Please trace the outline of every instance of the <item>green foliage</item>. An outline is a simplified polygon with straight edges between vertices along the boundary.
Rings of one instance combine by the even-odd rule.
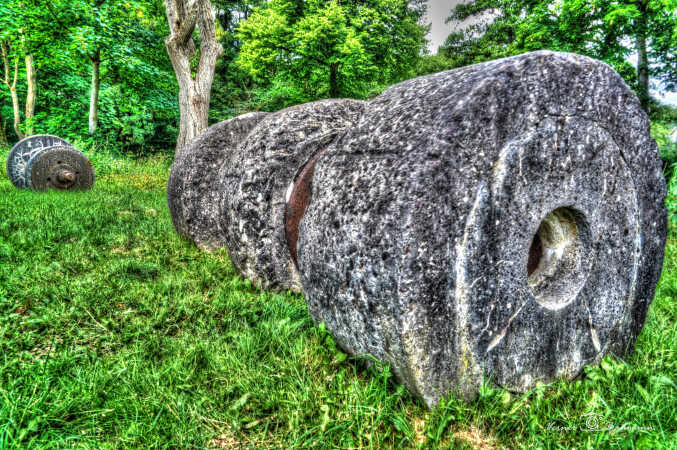
[[[168,33],[162,1],[82,0],[36,0],[26,1],[1,0],[0,14],[3,33],[9,38],[18,39],[17,29],[22,29],[28,41],[26,47],[32,52],[37,69],[38,91],[34,124],[35,132],[55,134],[90,145],[109,148],[118,152],[146,153],[156,148],[171,148],[175,143],[178,112],[176,81],[164,47],[164,39]],[[88,116],[92,58],[101,59],[101,87],[99,99],[99,125],[95,136],[88,135]],[[0,101],[2,117],[11,117],[12,112],[8,94],[3,91]],[[23,69],[18,80],[20,96],[26,92]],[[16,139],[13,131],[6,130],[9,138]]]
[[[677,163],[677,142],[673,142],[670,137],[677,129],[677,123],[663,122],[653,121],[651,124],[651,135],[656,141],[660,150],[661,157],[666,167],[670,167]]]
[[[239,53],[242,43],[237,37],[236,30],[240,21],[250,16],[255,8],[263,5],[266,0],[212,0],[212,5],[217,9],[217,36],[224,50],[224,54],[217,62],[214,82],[212,86],[211,101],[209,114],[210,122],[217,122],[248,112],[260,109],[262,105],[257,96],[260,89],[255,85],[252,77],[235,62]]]
[[[433,55],[424,55],[419,58],[415,71],[417,76],[421,76],[440,72],[456,68],[455,61],[440,53]]]
[[[409,77],[424,46],[425,28],[417,23],[422,11],[409,8],[407,0],[356,0],[343,2],[312,0],[303,2],[288,0],[272,0],[264,6],[255,9],[252,15],[239,25],[237,37],[242,41],[241,50],[236,60],[237,64],[266,90],[260,96],[267,108],[277,108],[291,104],[329,97],[366,98],[382,86]]]
[[[663,163],[666,179],[671,180],[677,165],[677,143],[672,139],[673,133],[677,132],[677,107],[673,107],[668,105],[654,104],[651,109],[651,136],[656,140]]]
[[[490,10],[498,15],[473,26],[468,32],[451,34],[437,56],[424,54],[426,27],[421,25],[426,0],[212,0],[217,24],[217,36],[226,51],[217,64],[211,97],[210,124],[253,110],[275,110],[298,103],[329,97],[371,98],[389,85],[416,76],[541,48],[572,51],[600,58],[611,64],[636,89],[637,70],[625,60],[634,47],[634,22],[639,2],[602,0],[564,0],[554,3],[537,0],[476,1],[457,5],[452,17],[455,21]],[[163,0],[0,0],[0,38],[10,44],[10,59],[19,61],[18,93],[22,104],[27,90],[23,58],[28,50],[33,56],[37,71],[37,98],[33,132],[57,134],[86,147],[140,155],[174,147],[179,117],[176,80],[163,43],[168,33]],[[676,73],[677,11],[675,0],[643,0],[649,9],[649,40],[650,72],[670,89],[674,87]],[[89,135],[87,121],[93,60],[101,59],[101,83],[97,133]],[[0,125],[11,142],[17,140],[11,125],[12,107],[8,89],[0,84]],[[667,123],[674,119],[660,119],[662,107],[654,102],[651,108],[652,119]]]
[[[563,0],[556,2],[537,0],[501,0],[497,2],[480,0],[456,6],[448,21],[462,21],[471,17],[484,18],[464,32],[452,33],[441,48],[440,53],[450,59],[456,67],[540,49],[548,49],[583,54],[605,61],[624,77],[631,87],[638,90],[636,69],[626,60],[628,56],[638,49],[638,38],[642,25],[640,14],[646,22],[646,39],[650,75],[663,82],[666,90],[674,90],[677,86],[677,40],[673,39],[677,24],[674,0],[630,0],[626,1],[604,0]]]

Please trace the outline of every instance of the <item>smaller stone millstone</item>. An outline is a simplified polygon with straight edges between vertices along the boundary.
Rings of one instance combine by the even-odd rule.
[[[20,189],[29,188],[26,169],[28,163],[30,159],[43,149],[48,147],[59,146],[74,147],[68,141],[56,136],[43,134],[41,135],[33,135],[25,138],[16,143],[10,151],[6,164],[7,174],[14,186]]]
[[[223,165],[221,173],[221,228],[224,232],[232,261],[241,274],[258,286],[265,288],[285,289],[300,292],[300,281],[295,259],[296,238],[298,223],[309,200],[310,179],[307,175],[316,157],[346,130],[357,124],[366,103],[361,101],[344,99],[318,101],[285,109],[264,118],[248,137],[242,151],[243,159],[231,165]]]
[[[72,147],[62,146],[54,146],[43,149],[34,155],[29,161],[26,168],[28,186],[35,191],[59,190],[88,190],[92,188],[95,178],[93,166],[85,155]]]
[[[259,112],[246,114],[213,125],[199,135],[183,149],[173,163],[170,174],[168,189],[168,203],[173,224],[178,233],[183,237],[191,240],[200,248],[207,251],[225,248],[225,239],[219,225],[218,212],[221,195],[219,191],[218,172],[222,165],[231,166],[242,159],[242,143],[250,132],[268,113]]]
[[[299,226],[298,260],[305,298],[315,322],[324,322],[344,350],[355,355],[372,355],[391,366],[397,378],[432,407],[452,391],[473,398],[485,377],[507,390],[523,392],[542,382],[573,378],[608,354],[624,355],[630,350],[643,324],[661,271],[666,235],[665,182],[656,143],[649,134],[649,120],[638,99],[609,65],[580,55],[540,51],[413,79],[393,86],[368,104],[359,122],[315,161],[310,202]]]

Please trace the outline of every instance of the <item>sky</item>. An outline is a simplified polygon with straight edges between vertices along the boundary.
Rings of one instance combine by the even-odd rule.
[[[431,29],[428,38],[430,40],[429,47],[432,53],[435,53],[439,47],[446,39],[446,38],[454,27],[454,24],[445,24],[445,20],[450,14],[452,9],[460,2],[457,0],[428,0],[428,5],[427,16],[425,19],[425,23],[431,23]]]
[[[427,15],[424,20],[426,24],[431,24],[431,29],[428,37],[429,41],[429,48],[432,54],[436,53],[440,45],[443,44],[449,34],[454,30],[467,26],[470,22],[466,21],[459,24],[453,23],[445,24],[445,19],[450,16],[452,9],[461,1],[457,0],[428,0],[428,8]],[[666,92],[662,90],[651,89],[651,94],[662,102],[677,106],[677,92]],[[632,55],[629,59],[632,63],[636,65],[637,55]]]

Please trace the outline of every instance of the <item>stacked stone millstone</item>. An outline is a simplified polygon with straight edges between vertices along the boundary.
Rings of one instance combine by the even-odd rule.
[[[346,130],[356,126],[366,103],[354,100],[325,100],[292,107],[266,116],[248,136],[241,152],[243,158],[222,166],[220,175],[221,225],[232,262],[244,276],[260,287],[300,291],[300,280],[294,257],[296,249],[296,233],[300,219],[309,199],[309,178],[315,158]]]
[[[62,138],[51,135],[32,135],[21,140],[14,145],[10,151],[6,165],[8,177],[16,187],[22,189],[26,188],[38,191],[57,190],[88,190],[92,188],[95,178],[94,168],[87,157]]]
[[[6,164],[6,171],[9,178],[13,185],[19,189],[30,188],[28,181],[28,175],[26,171],[29,160],[43,149],[54,146],[71,146],[73,145],[59,137],[51,135],[33,135],[25,138],[16,143],[10,151]]]
[[[71,146],[63,145],[57,145],[43,149],[37,153],[27,162],[26,173],[27,186],[36,191],[59,190],[88,190],[92,188],[95,180],[94,168],[88,158],[82,153]]]
[[[359,122],[315,161],[311,201],[300,223],[298,254],[303,289],[314,321],[325,323],[342,347],[352,354],[371,354],[392,366],[399,379],[431,406],[452,390],[472,398],[485,374],[502,387],[519,392],[558,378],[570,379],[608,353],[625,354],[641,329],[661,270],[666,233],[665,186],[656,145],[649,135],[649,122],[637,99],[617,73],[604,63],[578,55],[541,51],[414,79],[394,86],[368,104]],[[252,216],[258,212],[252,201]]]
[[[180,152],[173,164],[170,174],[168,190],[168,202],[172,220],[175,228],[180,235],[191,240],[199,247],[208,251],[223,248],[226,244],[218,221],[220,196],[218,177],[218,172],[222,165],[233,165],[244,158],[242,151],[243,141],[256,125],[268,113],[249,113],[214,125],[202,133]]]

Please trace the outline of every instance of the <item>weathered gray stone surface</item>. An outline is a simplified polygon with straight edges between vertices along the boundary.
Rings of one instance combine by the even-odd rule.
[[[191,142],[174,161],[170,174],[168,189],[168,204],[174,226],[178,233],[185,238],[193,241],[199,247],[207,251],[224,248],[225,240],[218,219],[220,199],[218,172],[222,165],[232,165],[243,159],[241,145],[247,136],[256,125],[268,113],[249,113],[211,126]]]
[[[221,224],[232,261],[241,274],[259,287],[300,291],[299,275],[288,246],[286,234],[287,193],[291,194],[290,186],[304,167],[317,153],[322,151],[341,134],[355,125],[363,111],[365,102],[353,100],[325,100],[288,108],[265,117],[247,138],[241,153],[245,157],[233,164],[223,165],[220,175]]]
[[[369,103],[359,122],[316,160],[312,185],[312,199],[299,227],[298,257],[303,289],[314,321],[325,322],[343,348],[353,354],[371,354],[392,366],[399,379],[431,406],[453,389],[472,398],[485,374],[502,387],[521,392],[540,382],[572,378],[607,353],[625,354],[641,329],[661,270],[666,234],[665,186],[656,144],[649,136],[649,122],[634,94],[608,65],[579,55],[541,51],[418,78],[394,86]]]

